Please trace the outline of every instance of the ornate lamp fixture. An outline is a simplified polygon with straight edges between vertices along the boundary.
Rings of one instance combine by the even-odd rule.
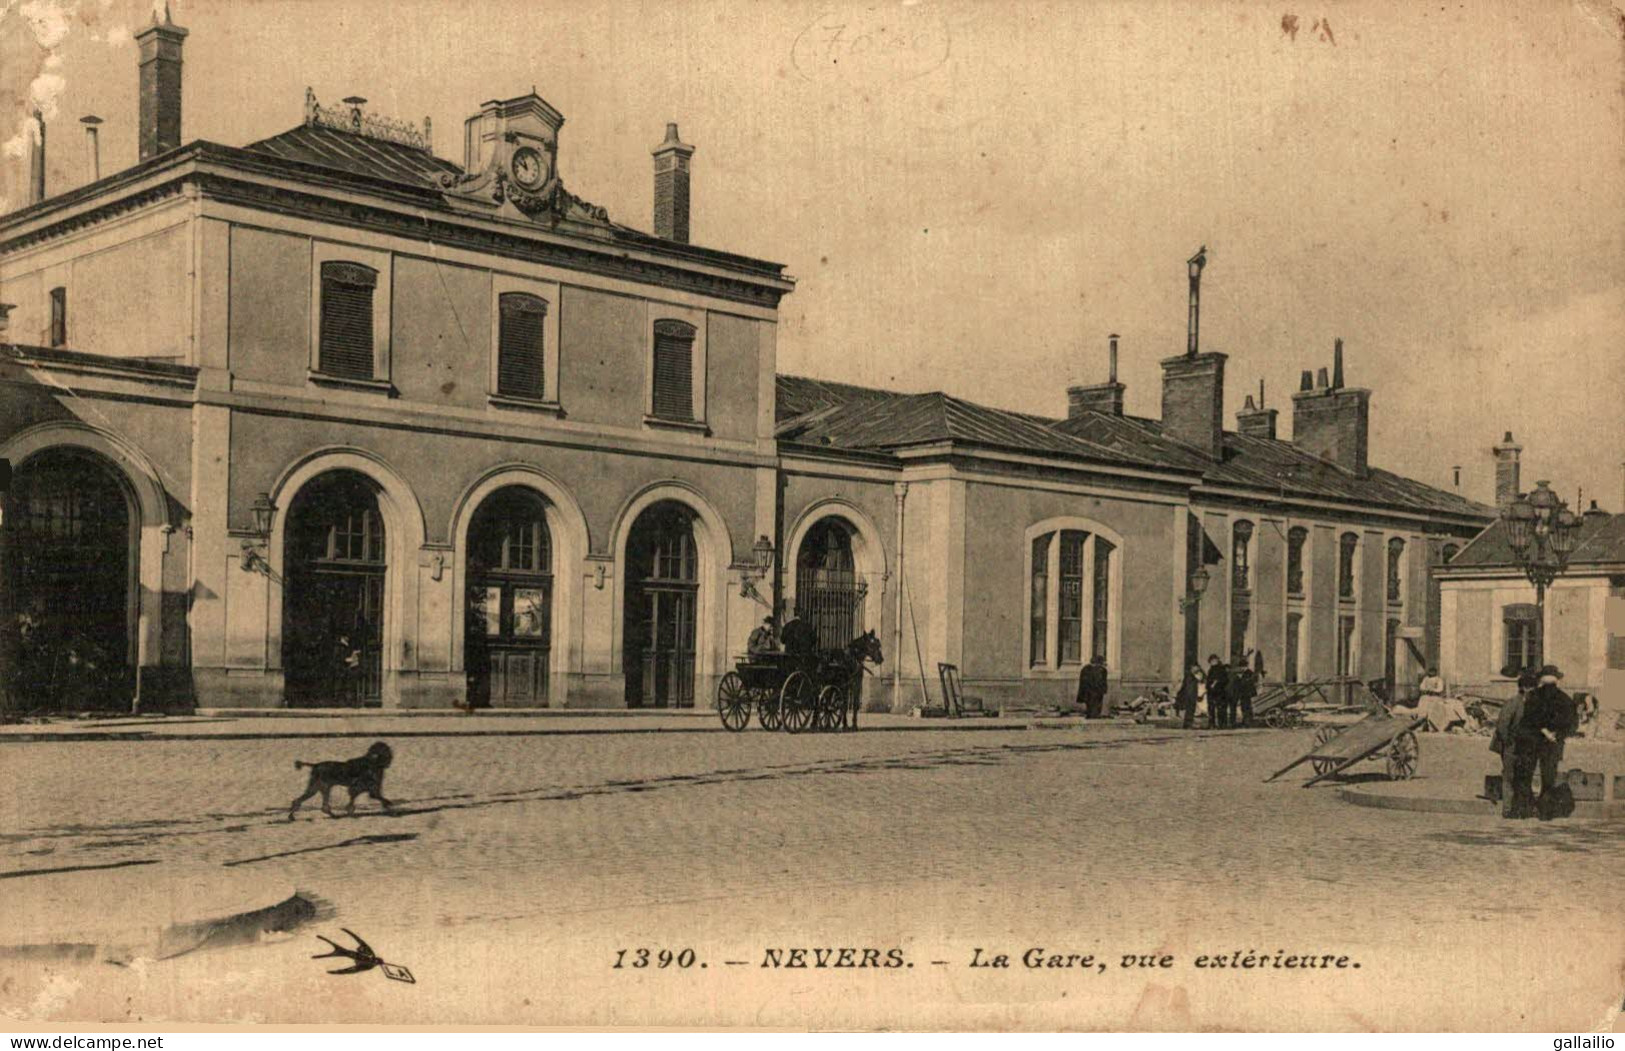
[[[266,492],[259,492],[251,509],[254,522],[253,533],[242,540],[242,556],[240,564],[244,572],[260,572],[270,576],[270,565],[259,549],[269,541],[275,513],[277,509]]]
[[[1204,566],[1200,566],[1192,572],[1188,581],[1187,595],[1181,599],[1179,606],[1181,613],[1186,613],[1199,604],[1201,596],[1209,583],[1210,577]]]
[[[770,573],[774,563],[775,549],[771,539],[765,535],[760,535],[752,548],[753,562],[741,570],[741,597],[752,598],[772,609],[772,603],[759,594],[755,584]]]
[[[1537,624],[1537,665],[1544,662],[1545,621],[1544,616],[1545,591],[1565,570],[1578,542],[1581,521],[1549,487],[1549,481],[1539,481],[1533,493],[1519,495],[1501,512],[1509,544],[1517,563],[1536,590]]]

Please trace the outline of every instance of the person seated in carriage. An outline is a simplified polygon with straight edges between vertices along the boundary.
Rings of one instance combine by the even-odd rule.
[[[780,635],[785,653],[790,656],[804,659],[815,656],[818,648],[818,634],[816,628],[810,623],[793,614],[785,624]]]
[[[769,616],[764,618],[763,623],[750,634],[747,644],[748,653],[752,656],[767,653],[775,653],[779,651],[779,643],[775,627],[775,617]]]

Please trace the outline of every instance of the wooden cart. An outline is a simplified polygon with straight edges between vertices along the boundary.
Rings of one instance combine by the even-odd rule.
[[[1308,787],[1368,759],[1385,759],[1388,779],[1405,780],[1414,776],[1419,761],[1419,747],[1415,731],[1426,721],[1425,717],[1397,716],[1385,709],[1374,712],[1357,722],[1341,729],[1335,726],[1322,726],[1317,730],[1313,749],[1266,779],[1267,784],[1306,761],[1312,764],[1316,774],[1302,786]]]

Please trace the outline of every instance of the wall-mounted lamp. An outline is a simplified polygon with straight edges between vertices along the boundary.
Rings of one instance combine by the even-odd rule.
[[[594,587],[598,590],[604,590],[606,579],[606,568],[604,564],[600,562],[594,566]]]
[[[775,551],[772,541],[765,535],[760,535],[752,548],[753,560],[751,565],[741,570],[741,597],[753,598],[772,609],[772,604],[760,595],[756,588],[756,582],[767,576],[773,567]]]
[[[277,509],[266,492],[259,492],[251,509],[254,522],[253,534],[243,539],[242,548],[241,568],[246,572],[260,572],[270,576],[270,565],[259,549],[263,545],[268,545],[275,513]]]
[[[1199,566],[1191,575],[1188,582],[1187,595],[1180,600],[1179,607],[1181,613],[1187,613],[1199,603],[1201,595],[1209,582],[1209,575],[1205,568]]]

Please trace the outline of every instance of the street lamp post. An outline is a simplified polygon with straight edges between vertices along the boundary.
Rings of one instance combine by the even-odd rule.
[[[1545,663],[1545,591],[1564,571],[1577,543],[1581,521],[1549,487],[1549,482],[1540,480],[1534,493],[1521,494],[1506,507],[1502,513],[1510,546],[1519,566],[1536,589],[1537,626],[1535,664],[1537,668]]]
[[[1185,673],[1198,659],[1198,632],[1199,626],[1198,615],[1201,597],[1209,581],[1209,575],[1205,568],[1199,565],[1188,577],[1186,595],[1179,601],[1179,608],[1185,619],[1185,664],[1179,671],[1178,679],[1182,681]]]

